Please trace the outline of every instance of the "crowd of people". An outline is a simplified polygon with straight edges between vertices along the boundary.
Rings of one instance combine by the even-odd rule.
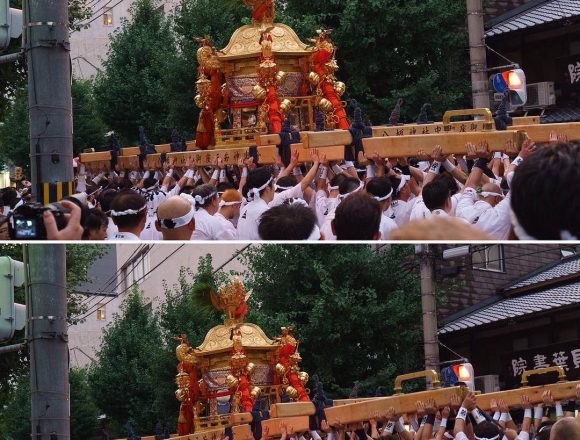
[[[311,149],[311,157],[302,158],[293,150],[289,165],[259,166],[252,158],[242,159],[233,167],[218,160],[213,167],[197,167],[189,163],[180,169],[169,159],[161,169],[150,169],[139,172],[92,170],[80,163],[77,168],[76,194],[60,203],[64,223],[54,215],[55,209],[45,209],[42,214],[47,238],[54,240],[192,240],[196,241],[235,240],[247,241],[320,240],[362,241],[381,240],[575,240],[580,236],[580,145],[554,134],[554,142],[536,146],[532,139],[526,139],[520,151],[510,142],[502,153],[492,153],[485,142],[465,145],[465,155],[446,155],[438,145],[427,151],[418,151],[416,157],[382,158],[375,154],[359,154],[356,162],[328,163],[322,150]],[[14,213],[30,202],[30,186],[24,185],[21,189],[7,188],[2,191],[3,216],[0,222],[0,239],[7,239],[8,227],[15,231]]]
[[[341,424],[339,420],[330,421],[322,420],[321,430],[312,430],[306,433],[295,433],[291,426],[281,425],[281,440],[321,440],[323,436],[328,440],[530,440],[580,440],[580,416],[575,414],[580,402],[580,385],[576,385],[577,400],[555,401],[550,391],[544,391],[541,404],[533,405],[522,388],[521,403],[510,407],[502,400],[491,401],[492,413],[487,413],[477,406],[477,394],[469,393],[462,402],[457,395],[453,395],[451,405],[439,409],[435,399],[416,402],[416,414],[398,414],[394,408],[390,408],[385,414],[371,414],[367,422],[348,425]],[[262,432],[261,440],[268,440],[269,432]]]

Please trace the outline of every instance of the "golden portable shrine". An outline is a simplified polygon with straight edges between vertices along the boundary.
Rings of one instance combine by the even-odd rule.
[[[201,149],[237,145],[244,146],[253,143],[255,134],[280,133],[284,119],[288,118],[296,130],[315,130],[315,108],[319,109],[324,117],[324,123],[327,128],[348,128],[349,124],[341,97],[346,89],[346,85],[335,78],[338,67],[335,57],[336,47],[331,43],[331,30],[318,30],[315,38],[309,39],[310,45],[302,42],[291,27],[275,22],[275,0],[243,0],[252,10],[252,23],[238,28],[233,34],[227,46],[220,51],[213,47],[209,35],[199,39],[201,46],[197,54],[199,66],[199,78],[196,84],[197,94],[195,101],[201,111],[197,128],[196,147]],[[221,129],[225,122],[228,129]]]
[[[310,401],[305,385],[309,379],[308,373],[300,371],[299,363],[301,359],[298,349],[298,342],[292,335],[293,327],[282,327],[280,336],[270,339],[258,325],[245,322],[245,317],[248,311],[247,301],[248,293],[240,279],[235,278],[210,294],[213,305],[227,315],[224,323],[211,329],[199,347],[194,348],[189,345],[186,334],[179,337],[180,343],[176,350],[178,365],[176,398],[181,402],[178,423],[178,434],[185,435],[196,432],[211,432],[238,423],[251,421],[249,414],[256,405],[267,409],[283,400],[299,402]]]

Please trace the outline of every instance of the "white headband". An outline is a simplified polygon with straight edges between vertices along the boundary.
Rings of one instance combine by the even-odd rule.
[[[349,193],[342,195],[339,196],[339,199],[343,199],[351,195],[361,191],[364,187],[364,182],[362,181],[360,181],[359,186],[358,188]]]
[[[195,209],[192,207],[190,211],[185,215],[181,217],[173,219],[162,219],[158,217],[159,223],[162,229],[166,229],[171,230],[175,229],[180,228],[189,224],[194,217],[195,213]]]
[[[275,187],[275,189],[276,191],[281,190],[283,191],[288,190],[293,188],[293,186],[287,187],[281,186],[276,184]]]
[[[400,192],[406,183],[406,182],[410,180],[411,177],[407,175],[401,174],[401,175],[396,177],[400,178],[400,182],[398,188],[397,187],[397,192]]]
[[[502,194],[497,193],[493,192],[487,192],[485,191],[480,193],[480,195],[483,197],[495,196],[503,198],[505,198],[506,197]]]
[[[334,191],[335,190],[339,190],[339,186],[330,186],[330,184],[328,184],[328,192]]]
[[[239,201],[227,202],[223,200],[220,200],[219,205],[220,209],[221,207],[230,206],[241,205],[242,203],[242,201]]]
[[[380,202],[390,199],[393,193],[393,189],[391,189],[391,190],[386,196],[382,197],[374,197],[376,200]]]
[[[476,440],[499,440],[499,434],[495,436],[490,438],[474,436]]]
[[[253,188],[249,190],[248,195],[248,199],[253,200],[257,195],[258,199],[260,196],[260,192],[269,186],[272,181],[273,181],[273,177],[270,177],[270,178],[265,184],[258,188]]]
[[[192,197],[194,201],[194,207],[197,205],[201,207],[203,205],[209,200],[213,198],[217,195],[217,192],[212,192],[212,193],[205,197],[201,197],[200,195],[192,196]]]
[[[117,211],[111,210],[110,212],[110,216],[113,217],[121,217],[125,216],[136,215],[147,209],[147,205],[144,206],[138,210],[126,209],[128,210],[122,211]]]

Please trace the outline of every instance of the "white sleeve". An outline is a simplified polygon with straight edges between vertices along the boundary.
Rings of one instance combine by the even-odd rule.
[[[179,184],[176,184],[174,188],[170,191],[167,194],[167,198],[179,195],[181,188]]]
[[[86,192],[87,187],[86,184],[86,175],[79,175],[78,178],[77,182],[76,191],[78,193],[82,193]]]
[[[469,440],[465,433],[462,430],[455,435],[455,440]]]
[[[294,187],[290,189],[284,191],[280,193],[276,193],[272,201],[267,207],[271,208],[282,205],[286,200],[293,198],[303,198],[303,192],[300,183]]]
[[[467,188],[462,194],[458,202],[456,210],[456,217],[462,218],[468,220],[471,224],[474,220],[473,216],[475,212],[473,208],[475,201],[476,194],[475,190],[471,188]]]
[[[521,431],[516,438],[516,440],[528,440],[530,439],[530,435],[529,432]]]

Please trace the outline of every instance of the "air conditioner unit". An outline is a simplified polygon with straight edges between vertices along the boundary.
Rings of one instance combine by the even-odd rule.
[[[488,393],[495,392],[500,390],[499,381],[499,375],[486,375],[482,376],[475,377],[475,389],[484,393]]]
[[[557,104],[556,103],[556,97],[555,93],[554,82],[543,82],[539,83],[527,84],[527,89],[528,99],[524,109],[535,108],[543,108]]]

